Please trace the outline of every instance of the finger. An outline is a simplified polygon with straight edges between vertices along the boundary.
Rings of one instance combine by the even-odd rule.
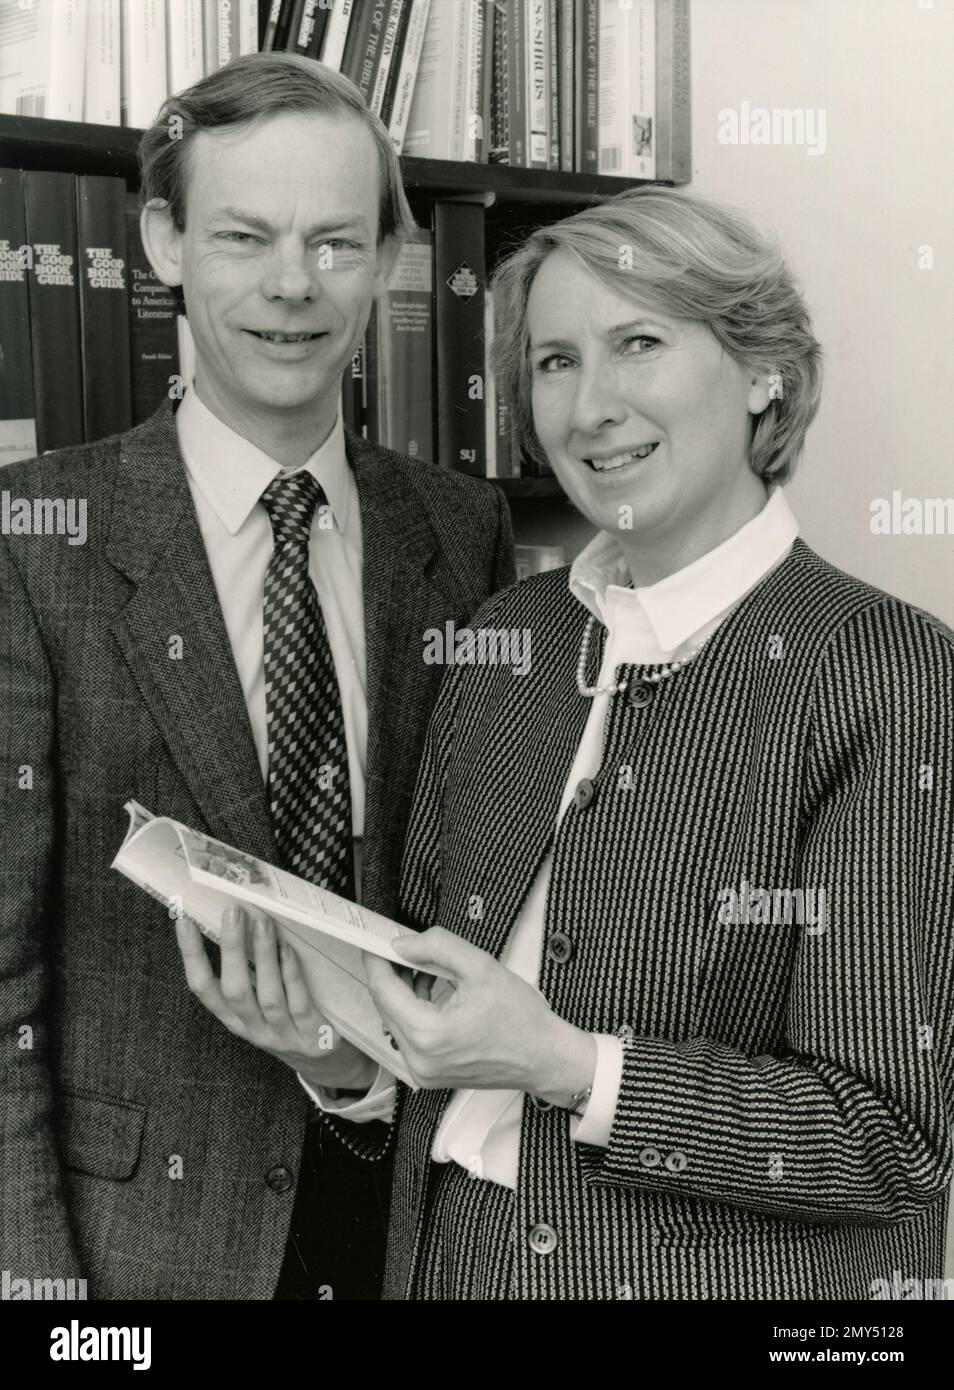
[[[282,970],[280,965],[276,927],[270,918],[258,910],[252,910],[248,915],[248,932],[252,941],[255,969],[254,992],[261,1012],[274,1026],[279,1021],[288,1019],[288,1008]]]
[[[180,915],[176,920],[176,934],[188,987],[204,1006],[233,1031],[242,1032],[242,1024],[223,998],[218,980],[210,963],[201,934],[192,922]]]
[[[433,927],[422,933],[403,936],[392,940],[391,945],[400,957],[421,971],[435,968],[449,972],[456,979],[461,980],[471,976],[491,958],[488,954],[454,934],[441,927]]]
[[[430,1014],[430,1005],[415,996],[413,988],[402,978],[398,968],[382,958],[374,959],[365,952],[365,959],[369,988],[378,1013],[390,1031],[396,1034],[405,1032]]]
[[[230,906],[223,914],[221,938],[221,961],[220,984],[222,994],[226,1003],[245,1024],[253,1029],[264,1026],[264,1020],[250,975],[247,938],[248,918],[243,909]]]
[[[288,1010],[299,1032],[311,1033],[327,1021],[313,1000],[306,981],[296,952],[288,942],[281,940],[279,946],[281,970]]]
[[[414,976],[413,985],[415,996],[428,1002],[431,1002],[431,991],[435,981],[435,977],[423,972],[419,972]]]

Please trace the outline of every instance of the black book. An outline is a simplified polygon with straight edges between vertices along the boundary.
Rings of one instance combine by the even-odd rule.
[[[30,170],[24,172],[24,196],[27,240],[32,248],[33,264],[28,276],[34,393],[36,407],[38,452],[81,444],[84,440],[82,370],[79,299],[77,283],[77,244],[74,179],[72,174]]]
[[[80,295],[83,371],[85,439],[89,442],[129,429],[131,422],[131,399],[126,212],[126,181],[106,176],[80,175],[76,180],[78,249],[78,276]]]
[[[484,208],[481,202],[434,201],[433,208],[434,247],[437,422],[436,462],[478,476],[486,476],[486,438],[484,392],[484,321],[485,261]]]
[[[413,6],[413,0],[405,0],[400,14],[392,58],[381,106],[380,117],[385,126],[389,125],[393,109],[395,92],[399,75],[409,21]]]
[[[0,465],[32,457],[37,453],[29,310],[28,265],[31,253],[27,242],[22,171],[18,169],[0,169]]]

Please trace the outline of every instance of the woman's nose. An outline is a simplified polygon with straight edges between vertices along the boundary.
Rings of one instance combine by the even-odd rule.
[[[616,373],[612,364],[596,363],[589,367],[581,367],[576,377],[576,389],[573,405],[573,423],[575,431],[581,435],[592,437],[604,426],[620,422],[625,416],[627,407],[619,389]]]

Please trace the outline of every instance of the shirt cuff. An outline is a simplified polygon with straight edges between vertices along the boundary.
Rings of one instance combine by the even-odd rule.
[[[379,1065],[378,1071],[367,1093],[359,1099],[348,1098],[334,1099],[325,1088],[313,1089],[297,1072],[298,1080],[314,1103],[322,1112],[343,1118],[355,1123],[365,1123],[376,1120],[382,1120],[388,1124],[392,1119],[396,1102],[396,1087],[394,1075]]]
[[[623,1044],[620,1038],[613,1035],[593,1034],[597,1047],[597,1057],[591,1095],[581,1116],[577,1119],[571,1119],[570,1133],[574,1142],[608,1148],[616,1110],[623,1069]]]

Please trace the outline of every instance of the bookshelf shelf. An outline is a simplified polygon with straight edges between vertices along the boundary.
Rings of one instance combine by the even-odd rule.
[[[642,181],[618,177],[514,167],[503,164],[481,164],[407,157],[401,159],[405,187],[410,198],[459,197],[492,193],[498,205],[522,205],[528,203],[577,206],[607,198]],[[131,189],[138,186],[137,148],[143,131],[139,129],[0,114],[0,165],[123,177]]]
[[[534,500],[549,499],[565,501],[566,497],[555,478],[549,477],[514,478],[492,478],[487,479],[500,489],[509,500]]]

